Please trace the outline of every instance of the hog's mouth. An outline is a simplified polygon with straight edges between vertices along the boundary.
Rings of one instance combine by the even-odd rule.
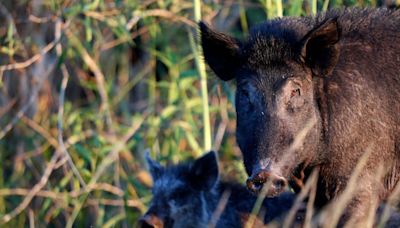
[[[305,183],[307,180],[307,176],[309,176],[314,168],[319,169],[319,167],[318,165],[314,167],[308,167],[308,162],[304,162],[300,164],[291,172],[289,180],[289,184],[297,194],[299,192],[304,188]]]

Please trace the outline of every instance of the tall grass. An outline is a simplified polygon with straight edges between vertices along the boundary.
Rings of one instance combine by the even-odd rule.
[[[197,38],[197,41],[195,45],[194,40],[190,35],[189,37],[196,64],[198,72],[200,76],[201,88],[202,103],[203,113],[203,123],[204,131],[203,129],[204,141],[204,151],[208,151],[212,149],[211,133],[210,118],[209,107],[208,96],[207,79],[205,63],[201,56],[202,50],[200,42]],[[198,23],[201,19],[201,0],[194,0],[194,20]],[[199,37],[198,30],[197,28],[197,37]]]
[[[245,177],[239,151],[234,138],[235,127],[234,92],[231,84],[221,82],[206,73],[196,23],[201,19],[224,25],[218,29],[243,37],[251,26],[268,18],[308,15],[334,7],[357,5],[362,6],[375,5],[375,1],[330,1],[326,0],[288,1],[279,0],[223,1],[176,0],[172,1],[152,0],[141,1],[133,0],[40,0],[36,1],[6,0],[0,2],[0,218],[0,226],[17,227],[31,226],[84,227],[92,225],[96,227],[130,227],[144,212],[151,196],[149,190],[151,182],[143,160],[143,152],[147,149],[163,163],[174,162],[197,156],[213,148],[218,149],[224,173],[243,182]]]

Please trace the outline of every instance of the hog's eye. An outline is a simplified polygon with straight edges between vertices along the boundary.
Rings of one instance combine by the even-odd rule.
[[[240,105],[242,109],[243,110],[247,113],[251,111],[252,111],[253,107],[253,101],[249,92],[244,90],[242,92],[241,90],[241,95],[239,101]]]
[[[245,99],[247,99],[245,100],[250,102],[250,98],[249,93],[245,90],[241,90],[242,97]]]
[[[290,98],[297,96],[300,96],[301,94],[300,88],[295,88],[297,89],[294,89],[291,91]]]
[[[251,104],[252,102],[249,92],[245,90],[242,90],[238,93],[240,94],[239,99],[239,100],[241,104],[241,105],[246,106],[252,105]]]

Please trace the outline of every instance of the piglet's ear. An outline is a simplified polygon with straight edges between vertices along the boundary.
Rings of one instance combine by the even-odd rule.
[[[219,78],[225,81],[233,79],[235,71],[240,64],[239,49],[239,42],[233,38],[225,34],[214,31],[201,21],[199,25],[201,33],[201,40],[204,56],[206,61],[210,67]]]
[[[145,157],[149,170],[150,173],[153,179],[153,181],[157,180],[161,175],[163,170],[163,167],[157,162],[151,159],[149,151],[146,151],[145,153]]]
[[[314,76],[318,76],[322,77],[330,75],[335,67],[339,58],[340,51],[339,48],[340,31],[338,25],[337,18],[332,18],[325,21],[309,32],[302,40],[300,44],[300,55],[301,61],[311,68]]]
[[[218,180],[219,175],[217,157],[216,152],[212,151],[211,151],[196,160],[191,168],[191,184],[192,182],[194,188],[196,189],[203,190],[208,190],[213,188],[217,182]]]

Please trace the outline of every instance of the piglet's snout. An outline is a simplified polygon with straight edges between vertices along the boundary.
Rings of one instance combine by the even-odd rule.
[[[256,193],[260,193],[263,188],[265,187],[267,197],[273,197],[278,195],[285,190],[286,186],[288,185],[288,181],[284,178],[271,172],[264,170],[262,170],[252,175],[248,178],[246,183],[249,190],[250,190]]]
[[[146,215],[141,218],[140,219],[138,223],[139,223],[139,228],[163,228],[164,226],[163,221],[155,215],[149,214],[147,215]]]

